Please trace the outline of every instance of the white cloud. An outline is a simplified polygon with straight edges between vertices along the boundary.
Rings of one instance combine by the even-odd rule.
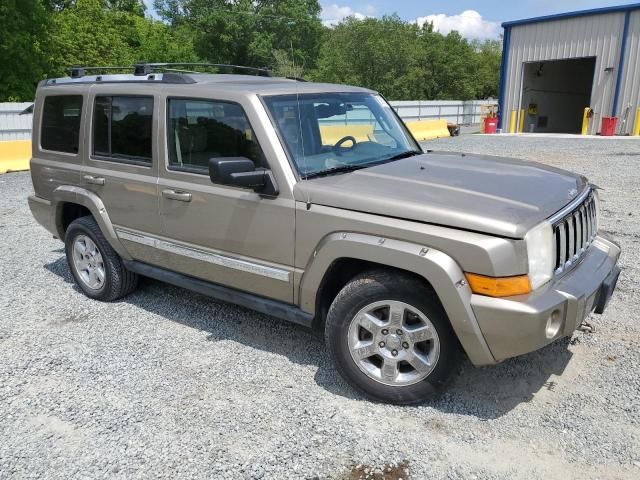
[[[346,18],[352,16],[360,20],[362,20],[372,15],[375,11],[375,7],[368,5],[363,8],[366,14],[355,10],[348,6],[340,6],[336,4],[331,4],[329,5],[323,5],[321,14],[321,18],[325,26],[333,26],[340,22]]]
[[[433,22],[434,30],[446,35],[450,32],[454,30],[458,31],[463,37],[470,38],[478,38],[482,39],[489,38],[495,38],[499,36],[500,28],[499,23],[486,20],[475,10],[466,10],[457,15],[451,15],[441,14],[429,15],[417,18],[416,21],[420,26],[428,22]]]

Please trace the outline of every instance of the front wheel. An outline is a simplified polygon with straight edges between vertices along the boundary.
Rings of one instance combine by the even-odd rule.
[[[411,276],[384,271],[372,271],[355,278],[342,289],[333,302],[328,313],[325,331],[325,340],[338,372],[354,388],[374,400],[399,404],[416,404],[432,398],[451,376],[459,361],[459,347],[446,315],[437,299],[427,286]]]

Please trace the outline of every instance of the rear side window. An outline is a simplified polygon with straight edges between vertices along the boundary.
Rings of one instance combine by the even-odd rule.
[[[45,98],[44,102],[40,142],[41,148],[54,151],[77,154],[79,147],[79,134],[81,119],[83,97],[79,95],[64,95],[62,96],[50,96]]]
[[[257,167],[266,167],[265,159],[248,119],[240,105],[229,102],[188,99],[168,99],[168,129],[169,169],[179,169],[201,173],[208,171],[208,162],[211,157],[244,157],[252,160]]]
[[[93,154],[100,157],[107,157],[111,160],[144,165],[150,165],[152,157],[152,135],[153,97],[117,96],[96,96],[94,110],[93,141]]]

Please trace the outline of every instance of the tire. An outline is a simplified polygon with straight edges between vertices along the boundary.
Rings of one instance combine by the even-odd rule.
[[[436,295],[420,281],[408,275],[384,270],[373,270],[360,275],[349,282],[338,294],[330,307],[325,325],[325,342],[337,370],[347,383],[363,395],[375,401],[403,405],[418,404],[435,397],[457,369],[461,356],[459,344],[446,315]]]
[[[89,215],[75,220],[69,225],[65,234],[65,252],[69,267],[76,283],[86,296],[100,301],[109,302],[120,298],[132,292],[138,285],[138,275],[126,269],[120,257],[113,249],[105,238],[94,218]]]

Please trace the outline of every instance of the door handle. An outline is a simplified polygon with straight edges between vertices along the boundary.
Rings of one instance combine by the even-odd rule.
[[[101,177],[95,177],[90,175],[86,175],[82,177],[88,184],[99,185],[105,185],[105,179]]]
[[[162,190],[162,196],[168,199],[185,202],[190,202],[192,198],[192,194],[185,192],[180,192],[173,190]]]

